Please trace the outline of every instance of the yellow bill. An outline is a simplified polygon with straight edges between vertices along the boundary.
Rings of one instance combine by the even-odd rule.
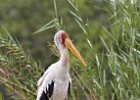
[[[65,40],[65,44],[67,47],[68,48],[73,52],[82,63],[85,67],[87,66],[86,62],[85,62],[75,47],[69,38],[66,38]]]

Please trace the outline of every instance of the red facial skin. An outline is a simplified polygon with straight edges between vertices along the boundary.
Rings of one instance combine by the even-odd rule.
[[[65,40],[68,36],[66,32],[63,32],[62,35],[62,44],[65,44]]]

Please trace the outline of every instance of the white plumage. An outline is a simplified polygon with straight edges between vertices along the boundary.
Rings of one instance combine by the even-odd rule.
[[[86,65],[86,64],[80,55],[76,50],[70,40],[67,34],[63,30],[56,32],[54,39],[55,43],[59,50],[61,55],[60,60],[54,64],[53,64],[48,68],[44,74],[38,81],[37,86],[38,86],[37,93],[37,99],[35,100],[68,100],[68,91],[70,91],[71,79],[69,73],[69,55],[68,48],[70,48],[83,64]]]

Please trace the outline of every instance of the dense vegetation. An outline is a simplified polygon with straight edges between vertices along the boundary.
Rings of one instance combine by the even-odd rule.
[[[140,98],[140,29],[139,31],[140,23],[140,5],[139,1],[135,0],[124,1],[114,0],[107,1],[105,0],[55,0],[6,0],[4,1],[0,0],[0,7],[3,9],[0,9],[0,24],[2,25],[0,29],[0,100],[4,97],[4,100],[34,100],[36,96],[36,83],[39,78],[51,63],[53,63],[59,59],[58,51],[54,45],[53,41],[53,37],[56,31],[60,29],[64,29],[68,32],[70,37],[86,61],[88,65],[86,70],[79,61],[71,53],[71,60],[70,58],[71,68],[71,74],[73,82],[73,87],[70,99],[71,100],[135,100]]]

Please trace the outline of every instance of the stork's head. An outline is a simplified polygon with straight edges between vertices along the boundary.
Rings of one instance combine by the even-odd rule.
[[[85,67],[86,65],[86,63],[85,62],[79,53],[76,49],[75,47],[68,36],[68,35],[65,31],[61,30],[59,31],[55,34],[54,41],[59,50],[66,48],[69,48],[78,58],[82,63]]]
[[[65,44],[65,40],[68,36],[66,32],[62,30],[59,31],[55,34],[54,41],[56,45],[58,48],[58,49],[62,49],[66,47]]]

